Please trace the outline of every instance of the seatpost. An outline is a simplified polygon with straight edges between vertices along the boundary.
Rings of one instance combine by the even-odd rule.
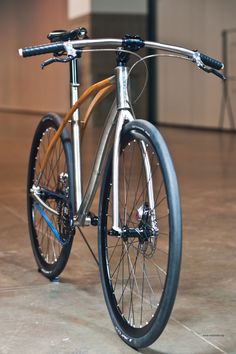
[[[77,212],[80,206],[82,199],[82,183],[81,164],[80,141],[80,123],[79,108],[72,114],[72,134],[74,165],[74,175],[75,197],[75,212]],[[78,72],[77,59],[73,59],[70,63],[70,96],[71,106],[73,106],[79,97],[79,91]]]

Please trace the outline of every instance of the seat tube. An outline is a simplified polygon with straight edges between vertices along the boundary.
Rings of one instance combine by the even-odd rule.
[[[75,212],[78,212],[82,199],[82,184],[81,161],[80,137],[80,121],[79,108],[72,114],[72,130],[71,132],[72,136],[73,148],[74,170],[75,202]],[[73,106],[79,97],[79,92],[78,71],[77,60],[75,59],[70,62],[70,94],[71,106]]]

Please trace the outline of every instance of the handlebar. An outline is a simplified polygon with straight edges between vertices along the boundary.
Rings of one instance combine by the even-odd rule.
[[[223,69],[224,67],[223,63],[202,53],[200,53],[200,57],[203,63],[208,66],[214,69],[219,70]]]
[[[223,69],[224,67],[223,63],[202,53],[184,48],[155,42],[148,41],[144,41],[139,37],[134,37],[126,36],[122,39],[109,38],[95,39],[87,39],[71,40],[63,42],[57,42],[41,45],[23,48],[19,49],[19,54],[23,57],[27,57],[50,53],[56,55],[59,53],[65,52],[69,56],[76,57],[77,50],[80,50],[86,47],[94,48],[95,47],[112,47],[119,48],[119,47],[133,51],[135,51],[143,47],[148,48],[165,51],[181,55],[191,60],[196,63],[198,67],[208,72],[211,72],[223,78],[223,75],[214,71]]]
[[[29,57],[44,54],[51,53],[55,54],[65,50],[65,47],[63,43],[57,42],[59,43],[41,45],[23,48],[21,49],[19,49],[19,54],[23,57]]]
[[[89,39],[81,40],[68,41],[64,42],[59,42],[41,45],[37,46],[27,47],[20,49],[19,48],[19,53],[22,57],[26,57],[38,55],[42,54],[51,53],[56,54],[61,51],[64,51],[68,53],[68,48],[81,49],[81,48],[90,47],[95,47],[114,46],[118,47],[122,45],[122,40],[118,39],[112,39],[107,38],[103,39],[99,39],[93,40]]]

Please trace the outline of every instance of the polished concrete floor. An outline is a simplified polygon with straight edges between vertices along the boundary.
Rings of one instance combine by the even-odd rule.
[[[69,262],[59,282],[50,283],[37,272],[31,250],[27,228],[27,222],[25,206],[25,185],[28,154],[33,132],[39,118],[37,117],[0,113],[0,120],[0,298],[0,353],[35,354],[51,354],[136,353],[118,338],[111,324],[102,295],[97,266],[79,235],[75,240]],[[236,135],[223,133],[164,128],[162,131],[172,151],[181,188],[184,231],[182,273],[177,299],[171,318],[162,336],[151,347],[139,352],[150,354],[201,354],[236,353]],[[95,150],[98,135],[90,130],[85,141],[84,156],[85,171],[89,167],[90,159]],[[96,230],[87,228],[86,233],[95,251],[97,246]]]

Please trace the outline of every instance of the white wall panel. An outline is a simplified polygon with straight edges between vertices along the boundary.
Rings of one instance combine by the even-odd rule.
[[[222,91],[222,82],[217,78],[199,71],[190,63],[180,62],[169,59],[161,59],[159,66],[159,111],[160,121],[170,123],[215,127],[217,127],[219,122],[220,107]],[[221,34],[223,29],[236,27],[236,0],[180,0],[176,1],[170,0],[159,0],[158,16],[159,26],[158,31],[159,37],[159,41],[185,46],[191,49],[198,49],[216,58],[222,59],[222,39]]]
[[[69,19],[72,19],[89,14],[91,11],[91,0],[68,0],[68,15]]]

